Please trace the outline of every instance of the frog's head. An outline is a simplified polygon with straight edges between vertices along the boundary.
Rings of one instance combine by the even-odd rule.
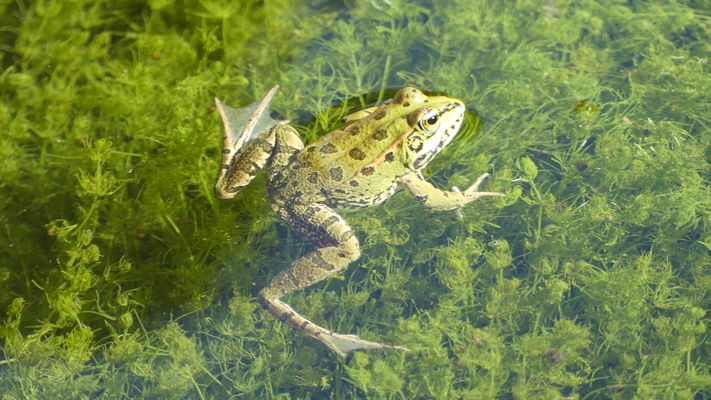
[[[405,112],[402,116],[409,126],[403,145],[403,160],[406,166],[413,170],[419,170],[423,168],[456,136],[462,123],[465,110],[464,104],[459,100],[443,96],[427,96],[415,88],[407,87],[397,92],[391,103],[394,106],[400,106]]]

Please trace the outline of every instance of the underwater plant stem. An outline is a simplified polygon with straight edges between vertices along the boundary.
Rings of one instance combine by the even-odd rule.
[[[391,62],[391,55],[387,55],[385,61],[385,65],[383,69],[383,79],[382,79],[378,95],[377,102],[378,103],[382,102],[384,98],[385,94],[385,90],[387,86],[387,78],[389,75],[390,66]]]
[[[539,206],[538,211],[537,227],[536,234],[536,242],[540,242],[542,235],[542,230],[543,210],[543,206]]]
[[[182,233],[182,232],[170,215],[165,214],[160,217],[162,222],[171,228],[177,235],[183,245],[187,251],[191,260],[194,259],[194,255],[192,253],[191,247],[187,240]]]
[[[362,86],[363,87],[361,75],[357,73],[358,71],[358,62],[354,53],[353,55],[352,53],[350,62],[352,68],[354,72],[354,76],[356,83],[355,88],[357,93],[363,92]],[[365,107],[366,103],[362,97],[359,97],[360,107]]]
[[[81,232],[84,226],[89,220],[94,213],[97,207],[98,195],[94,194],[92,197],[92,202],[89,210],[84,217],[83,221],[79,225],[74,231],[77,232]],[[96,164],[95,176],[101,176],[102,172],[102,166],[103,162],[97,159]]]
[[[97,207],[97,202],[96,197],[94,197],[90,206],[89,211],[85,214],[84,218],[77,228],[73,230],[76,232],[80,232],[82,230],[89,220],[92,214],[93,214]]]
[[[198,383],[195,380],[193,376],[189,374],[189,379],[193,385],[198,394],[198,395],[201,400],[205,400],[205,397],[200,388]]]

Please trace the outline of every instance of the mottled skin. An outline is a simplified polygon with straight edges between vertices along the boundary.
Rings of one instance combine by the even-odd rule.
[[[494,192],[478,192],[477,188],[487,174],[482,175],[467,191],[441,191],[425,181],[420,172],[456,135],[462,122],[465,108],[461,101],[443,96],[429,97],[416,89],[408,87],[399,91],[392,100],[381,105],[357,112],[347,117],[345,125],[305,147],[294,129],[285,123],[275,123],[251,141],[233,143],[226,106],[217,101],[225,126],[225,161],[216,185],[216,195],[221,198],[230,198],[250,182],[260,169],[267,167],[267,189],[270,205],[277,214],[295,230],[313,242],[317,249],[299,259],[274,277],[270,284],[259,292],[260,302],[265,309],[286,323],[320,341],[343,357],[352,350],[388,348],[407,350],[403,347],[366,341],[354,335],[338,334],[317,325],[300,315],[281,299],[284,295],[309,286],[341,271],[361,256],[358,241],[349,225],[336,211],[343,209],[356,209],[379,204],[401,188],[407,188],[419,202],[434,210],[456,210],[479,197],[502,195]],[[273,89],[261,103],[264,108],[277,89]]]

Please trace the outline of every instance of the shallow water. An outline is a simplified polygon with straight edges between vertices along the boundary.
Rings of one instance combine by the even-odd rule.
[[[1,325],[0,389],[9,398],[546,398],[705,398],[710,396],[708,321],[711,259],[710,126],[709,16],[703,2],[615,2],[323,1],[307,7],[286,2],[164,1],[145,2],[17,2],[0,5],[0,63],[0,190],[0,304],[7,313]],[[319,324],[364,338],[407,346],[412,352],[379,351],[357,353],[344,360],[260,310],[255,295],[279,271],[314,247],[289,229],[268,207],[262,175],[232,201],[217,201],[212,192],[219,165],[221,127],[213,96],[237,107],[259,99],[274,84],[282,86],[273,104],[274,116],[291,120],[307,143],[337,127],[348,113],[386,99],[398,88],[408,85],[462,99],[473,112],[463,132],[422,172],[437,188],[466,187],[484,172],[492,173],[482,189],[506,193],[504,199],[481,199],[464,208],[462,219],[450,213],[429,213],[406,192],[396,194],[380,206],[344,215],[361,243],[362,256],[340,276],[285,298],[293,307]]]

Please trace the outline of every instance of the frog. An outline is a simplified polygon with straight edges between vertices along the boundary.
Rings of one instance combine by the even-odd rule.
[[[427,208],[436,211],[453,211],[459,214],[462,207],[482,197],[503,196],[503,193],[479,191],[479,187],[490,174],[484,173],[464,192],[455,187],[448,191],[438,189],[424,178],[423,170],[456,136],[464,119],[466,107],[463,101],[445,96],[429,96],[419,89],[407,86],[401,89],[389,100],[346,116],[342,126],[306,145],[290,122],[273,120],[269,115],[269,105],[278,89],[276,85],[259,101],[239,110],[215,99],[224,126],[223,145],[223,160],[215,188],[216,197],[229,200],[247,186],[260,171],[265,170],[267,199],[272,210],[291,228],[314,244],[315,249],[299,258],[275,276],[257,295],[260,305],[273,316],[299,331],[322,343],[343,358],[355,350],[391,349],[409,351],[405,346],[368,341],[356,335],[336,333],[306,318],[284,301],[283,297],[341,273],[361,256],[359,240],[342,214],[380,204],[398,191],[405,189]]]

